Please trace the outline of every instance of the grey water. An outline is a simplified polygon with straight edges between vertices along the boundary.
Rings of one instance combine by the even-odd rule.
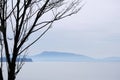
[[[18,75],[17,79],[15,80],[120,80],[120,62],[31,62],[29,63],[25,63],[25,64],[22,69]]]

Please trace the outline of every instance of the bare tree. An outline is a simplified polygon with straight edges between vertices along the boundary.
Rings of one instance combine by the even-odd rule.
[[[0,65],[0,80],[4,80],[3,69],[3,65],[6,65],[7,72],[6,72],[8,76],[8,80],[15,80],[17,75],[21,69],[24,63],[24,61],[20,60],[22,61],[17,62],[17,59],[21,57],[21,56],[19,55],[23,55],[22,58],[24,58],[27,54],[26,52],[28,48],[34,44],[36,42],[51,28],[53,23],[64,18],[72,15],[75,14],[81,9],[82,5],[80,5],[80,1],[78,0],[0,0],[0,58],[1,56]],[[36,34],[36,33],[39,34],[38,36],[31,40],[30,38]],[[3,64],[3,55],[6,59],[6,64]]]

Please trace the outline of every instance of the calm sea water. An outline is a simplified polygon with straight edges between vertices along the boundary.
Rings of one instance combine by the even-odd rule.
[[[116,62],[112,63],[112,62],[107,63],[97,62],[99,63],[95,62],[38,62],[34,63],[26,63],[23,67],[17,78],[17,80],[120,80],[120,63]]]

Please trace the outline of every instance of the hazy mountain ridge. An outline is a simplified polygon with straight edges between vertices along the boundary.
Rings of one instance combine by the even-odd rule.
[[[42,56],[42,57],[51,57],[54,56],[54,57],[78,57],[78,56],[82,56],[82,57],[88,57],[88,56],[85,56],[85,55],[79,55],[74,53],[67,53],[67,52],[55,52],[55,51],[45,51],[41,53],[34,56],[34,57],[41,57]],[[90,58],[90,57],[89,57]]]
[[[93,59],[87,56],[82,55],[78,55],[73,53],[59,52],[49,51],[51,52],[48,51],[44,51],[46,52],[42,52],[41,54],[38,54],[32,57],[33,61],[35,60],[36,61],[70,61],[68,62],[75,61],[89,61],[93,60]]]
[[[62,52],[48,51],[44,51],[44,52],[31,56],[25,57],[27,58],[24,58],[20,57],[22,58],[17,58],[17,62],[23,61],[24,62],[41,62],[44,61],[42,62],[47,61],[49,62],[50,61],[57,62],[55,61],[64,62],[120,62],[120,57],[108,57],[100,59],[98,59],[91,57],[83,55],[81,55],[73,53]],[[4,56],[2,60],[4,61],[2,62],[6,62],[6,58]],[[1,62],[1,57],[0,60]]]
[[[120,57],[109,57],[101,59],[96,59],[88,56],[76,54],[74,53],[61,52],[49,51],[45,51],[41,53],[33,56],[31,56],[32,60],[36,62],[37,60],[37,62],[42,61],[56,61],[71,62],[120,62]]]
[[[120,62],[120,57],[109,57],[105,58],[100,60],[100,61],[109,62]]]

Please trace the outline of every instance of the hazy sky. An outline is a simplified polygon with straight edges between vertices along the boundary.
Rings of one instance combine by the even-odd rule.
[[[71,52],[79,54],[82,54],[94,57],[98,57],[115,56],[120,56],[120,0],[82,0],[86,3],[85,5],[79,13],[68,18],[67,18],[55,23],[53,26],[53,28],[49,30],[47,34],[40,40],[39,40],[37,44],[35,44],[29,52],[34,53],[39,53],[43,51],[56,51],[67,52]]]

